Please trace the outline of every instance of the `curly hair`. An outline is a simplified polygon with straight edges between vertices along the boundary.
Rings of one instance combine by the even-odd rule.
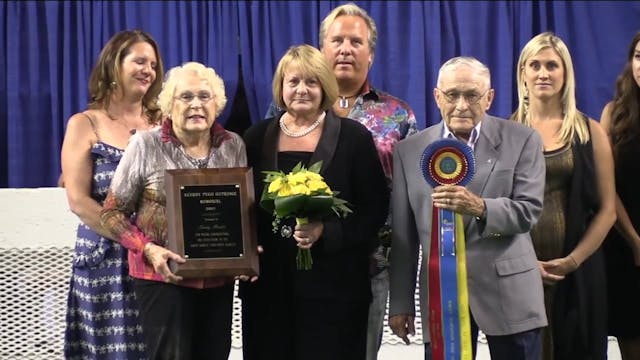
[[[155,40],[146,32],[139,30],[124,30],[113,35],[109,41],[105,44],[91,73],[89,81],[89,89],[90,101],[87,108],[94,109],[104,109],[108,108],[112,94],[116,91],[117,87],[112,85],[122,83],[120,78],[121,66],[124,59],[130,52],[131,47],[135,44],[142,42],[150,44],[154,50],[157,63],[155,70],[157,76],[144,96],[142,102],[145,113],[151,123],[158,123],[161,117],[161,112],[156,100],[162,88],[162,80],[164,76],[163,64],[160,55],[159,48]]]
[[[178,84],[178,80],[186,74],[192,74],[196,75],[201,79],[206,81],[211,89],[213,94],[213,98],[216,104],[216,118],[222,113],[227,102],[227,98],[225,92],[224,80],[218,75],[214,69],[197,62],[187,62],[179,66],[175,66],[167,72],[166,78],[163,84],[161,92],[158,97],[158,102],[164,117],[169,117],[174,103],[175,90]]]
[[[622,72],[618,77],[616,83],[616,91],[611,104],[611,121],[610,134],[613,147],[614,156],[617,156],[621,147],[632,141],[634,141],[640,137],[640,87],[634,78],[632,66],[637,44],[640,42],[640,32],[637,32],[633,38],[628,50],[626,63]]]

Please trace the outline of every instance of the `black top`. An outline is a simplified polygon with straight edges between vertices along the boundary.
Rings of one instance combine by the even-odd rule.
[[[261,276],[255,284],[241,284],[240,297],[247,296],[246,288],[253,288],[252,293],[266,291],[261,296],[277,296],[279,291],[301,298],[328,298],[348,300],[360,299],[368,301],[371,297],[369,274],[369,255],[378,244],[377,231],[383,224],[387,216],[390,194],[371,134],[363,125],[353,120],[338,117],[330,111],[324,119],[323,131],[315,150],[307,161],[309,165],[322,160],[321,175],[332,190],[339,192],[339,197],[349,202],[354,212],[343,219],[333,215],[323,218],[324,229],[322,235],[312,248],[313,268],[307,271],[297,271],[295,266],[296,244],[294,238],[284,239],[280,231],[273,233],[273,215],[259,207],[257,216],[258,230],[258,241],[265,249],[260,258]],[[260,198],[265,184],[263,171],[284,170],[296,164],[301,158],[301,153],[279,152],[277,147],[280,131],[277,116],[257,123],[247,130],[244,136],[247,149],[248,165],[253,168],[256,199]]]
[[[578,269],[559,282],[554,300],[553,329],[555,359],[606,359],[607,347],[606,312],[606,284],[603,252],[599,249],[584,261]],[[582,238],[589,224],[599,207],[595,179],[593,148],[591,140],[584,144],[580,144],[576,137],[573,142],[572,147],[574,162],[574,170],[569,195],[564,256],[574,249]],[[584,116],[584,122],[589,120]]]
[[[607,286],[609,314],[608,320],[609,334],[623,339],[634,338],[640,336],[640,309],[638,305],[640,301],[640,268],[634,264],[632,251],[625,239],[613,227],[603,245],[605,253],[607,268]],[[615,165],[615,172],[616,190],[635,229],[640,233],[640,192],[637,185],[640,172],[640,141],[636,139],[619,148]]]

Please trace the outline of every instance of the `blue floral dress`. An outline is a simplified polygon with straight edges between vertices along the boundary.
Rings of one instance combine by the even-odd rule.
[[[66,359],[145,359],[145,350],[132,281],[128,274],[127,254],[126,249],[117,243],[98,234],[81,222],[78,227],[68,301],[64,350]],[[115,170],[123,154],[122,150],[98,141],[91,150],[93,165],[92,198],[102,204],[107,193]]]

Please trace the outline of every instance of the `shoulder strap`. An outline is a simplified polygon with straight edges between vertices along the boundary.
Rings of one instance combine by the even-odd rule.
[[[96,124],[94,119],[86,112],[82,112],[82,113],[89,121],[91,125],[93,131],[96,137],[98,142],[100,141],[100,137],[98,133]]]

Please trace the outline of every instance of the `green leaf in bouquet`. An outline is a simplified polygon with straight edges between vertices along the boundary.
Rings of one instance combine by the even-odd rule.
[[[322,166],[323,161],[318,161],[309,167],[308,171],[312,172],[317,173],[319,174]]]
[[[292,173],[296,173],[303,169],[304,167],[301,162],[298,162],[291,171]]]
[[[340,217],[346,217],[349,213],[353,213],[352,209],[348,207],[348,202],[342,199],[335,197],[333,199],[333,203],[332,210]]]
[[[273,197],[269,195],[267,191],[267,187],[265,187],[261,196],[260,202],[260,206],[269,212],[273,212],[275,207]]]
[[[320,217],[326,215],[334,204],[334,198],[330,195],[317,195],[309,197],[302,211],[303,214],[306,214],[310,217]]]
[[[291,195],[293,196],[276,197],[274,200],[275,211],[276,215],[283,217],[294,215],[300,212],[300,210],[304,208],[305,203],[307,200],[307,195]]]
[[[285,176],[285,174],[281,171],[262,171],[263,174],[265,174],[265,179],[264,177],[263,182],[267,183],[271,183],[273,181],[277,178],[284,178]]]

